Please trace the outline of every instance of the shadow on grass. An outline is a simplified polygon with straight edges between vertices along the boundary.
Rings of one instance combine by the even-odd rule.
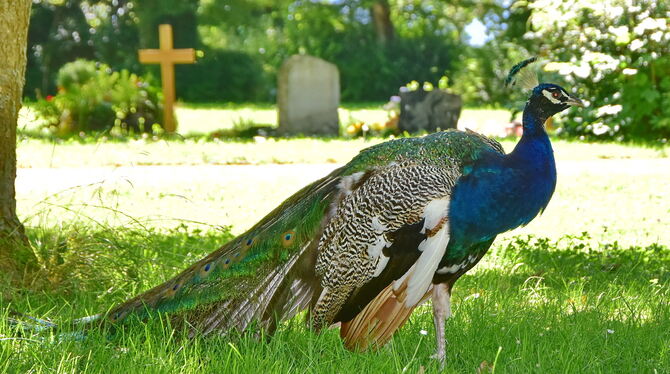
[[[582,234],[554,242],[543,238],[521,237],[497,244],[480,265],[456,284],[452,300],[454,315],[447,323],[448,354],[446,372],[473,372],[482,367],[502,372],[660,372],[670,364],[670,290],[670,249],[662,245],[622,248],[615,243],[601,244]],[[336,328],[318,335],[310,332],[301,321],[304,315],[283,324],[275,336],[264,345],[250,333],[239,338],[223,337],[199,338],[191,341],[181,338],[183,333],[166,328],[164,319],[156,318],[146,323],[127,326],[112,338],[93,334],[85,342],[67,341],[46,345],[29,341],[14,341],[0,348],[0,361],[8,360],[5,369],[18,372],[58,367],[65,371],[137,372],[138,368],[155,372],[320,372],[438,372],[440,367],[428,358],[434,348],[431,310],[429,304],[418,308],[408,324],[397,333],[391,344],[376,352],[352,353],[342,348]],[[203,232],[181,225],[167,231],[131,228],[108,229],[95,231],[76,226],[56,229],[30,229],[28,233],[36,248],[52,288],[44,287],[41,292],[17,291],[11,306],[26,313],[63,320],[98,312],[170,277],[231,238],[227,230]],[[8,328],[0,323],[0,334],[9,335]]]
[[[139,221],[133,221],[126,227],[111,227],[98,223],[80,224],[72,223],[62,227],[47,228],[41,227],[28,227],[27,232],[40,270],[34,278],[34,287],[30,290],[14,290],[6,297],[18,306],[24,303],[45,298],[67,304],[70,298],[76,298],[81,306],[101,306],[122,301],[134,294],[145,290],[170,278],[194,262],[217,249],[232,238],[229,227],[211,227],[206,230],[195,228],[182,222],[169,229],[159,229],[145,225]]]
[[[514,272],[510,275],[516,283],[532,276],[544,278],[545,283],[553,287],[559,287],[567,282],[588,280],[596,284],[624,284],[630,287],[646,286],[652,281],[659,284],[667,284],[670,280],[670,249],[660,244],[653,244],[646,246],[621,247],[617,242],[609,243],[600,243],[589,237],[588,232],[575,236],[566,236],[555,242],[547,238],[525,237],[516,237],[504,246],[497,247],[485,261],[490,264],[513,266]]]

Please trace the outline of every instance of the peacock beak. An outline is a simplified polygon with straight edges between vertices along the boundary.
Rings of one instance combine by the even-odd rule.
[[[567,101],[565,103],[571,106],[573,106],[584,107],[584,103],[578,98],[571,96],[569,96]]]

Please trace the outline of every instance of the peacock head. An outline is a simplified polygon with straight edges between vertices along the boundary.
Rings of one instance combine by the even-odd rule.
[[[528,102],[528,106],[533,108],[543,116],[547,118],[568,108],[571,106],[576,106],[583,107],[584,105],[581,100],[567,93],[565,89],[555,84],[547,83],[541,83],[534,88]]]
[[[512,67],[505,81],[505,86],[516,86],[524,89],[531,90],[531,95],[526,105],[524,119],[525,120],[526,114],[533,118],[536,123],[539,119],[543,122],[551,116],[564,110],[572,106],[584,106],[581,100],[568,94],[565,89],[555,84],[547,83],[539,83],[538,74],[530,66],[538,60],[535,56],[518,63]]]

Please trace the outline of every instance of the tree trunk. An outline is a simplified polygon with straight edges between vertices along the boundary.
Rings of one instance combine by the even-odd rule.
[[[372,5],[370,11],[373,21],[378,42],[382,44],[385,44],[393,39],[394,35],[394,27],[390,17],[390,8],[388,0],[377,0]]]
[[[32,256],[23,227],[16,215],[15,187],[16,167],[16,133],[18,112],[21,105],[21,96],[24,83],[26,60],[27,36],[31,4],[32,0],[2,0],[0,4],[0,49],[0,103],[0,273],[6,272],[11,275],[12,270],[22,271],[24,266],[29,263]]]

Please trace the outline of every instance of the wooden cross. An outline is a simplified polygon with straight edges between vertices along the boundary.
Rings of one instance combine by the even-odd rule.
[[[163,126],[166,132],[174,132],[176,127],[173,108],[175,100],[175,91],[174,64],[190,64],[195,62],[195,50],[191,48],[185,49],[173,49],[173,36],[171,24],[161,24],[159,27],[159,41],[160,49],[145,49],[139,50],[139,59],[141,63],[148,64],[161,64],[161,76],[162,88],[164,99],[164,121]]]

